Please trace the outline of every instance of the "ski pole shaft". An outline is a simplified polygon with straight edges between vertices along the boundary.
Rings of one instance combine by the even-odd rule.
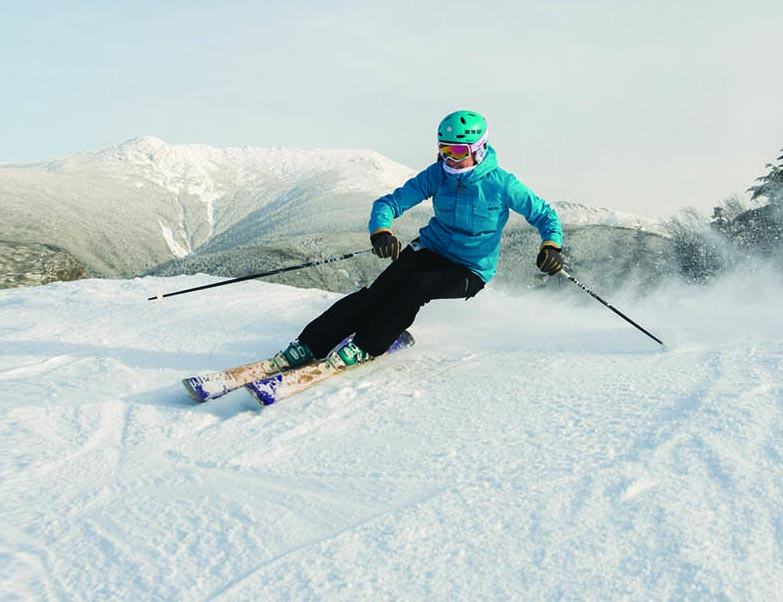
[[[601,298],[582,283],[564,270],[560,270],[559,274],[568,279],[579,287],[599,302],[639,330],[658,343],[664,345],[663,341],[662,341],[654,335],[627,316],[614,307],[609,303]]]
[[[182,290],[181,290],[146,298],[150,301],[183,294],[207,289],[259,278],[270,276],[300,269],[322,265],[355,257],[364,254],[371,253],[372,249],[353,252],[318,260],[311,261],[297,265],[285,267],[261,273],[249,275]]]

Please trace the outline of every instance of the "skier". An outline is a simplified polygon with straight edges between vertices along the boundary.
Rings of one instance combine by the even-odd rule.
[[[414,320],[420,308],[433,299],[471,298],[481,291],[496,272],[502,231],[512,210],[522,215],[540,234],[542,241],[536,260],[537,268],[552,276],[561,270],[562,229],[555,211],[513,175],[498,167],[495,151],[488,143],[488,130],[485,118],[473,111],[459,110],[446,115],[440,123],[437,132],[438,154],[437,161],[390,193],[374,201],[369,222],[369,231],[374,254],[393,261],[372,284],[342,298],[306,326],[297,339],[275,356],[275,362],[284,370],[327,357],[336,367],[353,365],[383,354]],[[434,213],[428,224],[419,230],[419,236],[404,249],[391,229],[393,220],[428,198],[432,198]],[[334,349],[353,333],[353,340]]]

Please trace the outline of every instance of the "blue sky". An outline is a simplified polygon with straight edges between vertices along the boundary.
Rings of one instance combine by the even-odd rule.
[[[31,1],[4,4],[0,21],[0,162],[40,160],[117,144],[148,133],[172,143],[301,147],[368,147],[413,168],[424,168],[434,157],[434,130],[442,114],[457,108],[471,108],[487,115],[500,163],[546,199],[579,202],[650,215],[670,215],[690,205],[707,212],[725,197],[743,192],[783,148],[783,78],[779,73],[783,4],[776,0],[631,2],[627,0],[452,2],[398,0],[394,2],[277,0],[257,1]]]

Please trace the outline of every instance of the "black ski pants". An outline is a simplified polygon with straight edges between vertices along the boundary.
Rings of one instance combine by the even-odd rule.
[[[390,264],[369,287],[365,287],[340,299],[322,314],[306,326],[299,337],[299,341],[308,345],[317,358],[323,358],[349,335],[354,334],[354,343],[372,356],[382,355],[407,327],[412,324],[420,308],[433,299],[470,298],[477,294],[485,285],[479,276],[466,267],[455,263],[427,249],[420,248],[415,241],[402,251],[398,259]]]

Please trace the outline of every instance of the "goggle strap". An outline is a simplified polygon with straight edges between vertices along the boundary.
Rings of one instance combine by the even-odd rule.
[[[481,138],[475,144],[469,145],[472,153],[479,149],[487,142],[488,138],[488,128],[486,128]]]

